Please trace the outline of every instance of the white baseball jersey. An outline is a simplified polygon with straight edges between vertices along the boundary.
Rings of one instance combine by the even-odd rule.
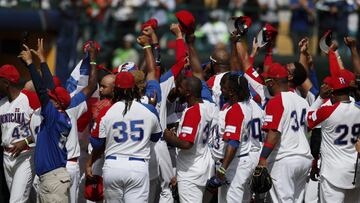
[[[2,138],[2,146],[7,147],[11,147],[11,144],[25,139],[26,137],[31,136],[30,125],[30,119],[32,114],[34,110],[38,108],[40,104],[37,99],[38,98],[27,91],[22,91],[15,100],[10,102],[6,96],[0,100],[0,122]]]
[[[124,116],[122,113],[125,108],[125,103],[120,101],[112,105],[106,113],[101,119],[99,130],[99,138],[106,138],[105,156],[114,155],[126,157],[131,157],[142,158],[148,160],[150,159],[150,141],[151,137],[160,137],[162,132],[156,110],[153,106],[140,103],[134,100],[132,103],[130,108]]]
[[[224,102],[221,97],[222,94],[221,87],[220,83],[222,78],[228,72],[224,72],[215,75],[210,78],[207,82],[208,87],[211,89],[212,93],[213,100],[220,109],[224,103]]]
[[[277,144],[268,158],[269,162],[279,160],[285,157],[296,155],[303,156],[307,158],[311,159],[310,148],[308,142],[306,138],[306,131],[307,129],[305,125],[306,113],[309,106],[305,99],[299,96],[295,93],[289,91],[287,92],[282,92],[270,99],[266,107],[266,114],[262,128],[264,130],[275,130],[281,133],[281,138],[278,144]]]
[[[224,129],[222,137],[224,141],[229,140],[236,140],[240,142],[239,148],[237,151],[236,156],[244,155],[250,152],[251,147],[250,140],[249,135],[250,137],[250,123],[252,119],[252,108],[249,100],[243,102],[239,102],[232,105],[228,107],[224,110],[225,114],[225,123],[220,125],[225,127]]]
[[[254,150],[260,150],[262,147],[262,143],[265,137],[264,135],[264,131],[262,131],[261,127],[264,121],[265,113],[255,101],[251,99],[250,102],[250,104],[252,108],[252,119],[250,123],[250,134],[251,148]]]
[[[316,95],[311,91],[307,91],[307,93],[305,99],[308,103],[310,106],[314,103],[316,99]],[[295,89],[295,93],[296,93],[300,96],[302,97],[300,90],[297,88]]]
[[[192,148],[186,150],[184,149],[177,149],[177,161],[176,159],[177,167],[177,181],[190,181],[195,184],[202,186],[206,186],[205,185],[208,178],[208,171],[210,166],[211,160],[211,156],[210,151],[208,145],[208,138],[212,120],[212,115],[208,114],[207,105],[203,103],[199,103],[186,109],[180,121],[177,136],[178,134],[179,139],[187,141],[193,143]]]
[[[307,118],[309,128],[313,128],[320,124],[321,124],[322,139],[321,146],[321,155],[322,160],[320,173],[324,177],[332,184],[338,188],[351,189],[355,187],[352,183],[355,171],[355,165],[357,157],[357,153],[354,145],[356,142],[360,132],[360,108],[356,106],[354,102],[339,102],[333,105],[320,107],[318,110],[309,112]]]
[[[256,70],[252,67],[252,66],[248,68],[244,74],[244,76],[247,80],[249,84],[257,94],[258,95],[259,95],[261,101],[261,105],[263,106],[267,103],[265,102],[272,97],[269,92],[264,82]]]

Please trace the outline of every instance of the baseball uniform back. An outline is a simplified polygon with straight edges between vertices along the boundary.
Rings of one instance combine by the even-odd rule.
[[[274,148],[268,159],[270,172],[273,179],[273,186],[270,191],[273,202],[301,202],[303,198],[304,189],[308,173],[311,166],[311,161],[312,157],[310,152],[310,148],[306,136],[306,125],[305,127],[306,112],[309,106],[305,100],[293,92],[287,91],[289,92],[282,92],[270,99],[266,107],[266,114],[263,127],[264,130],[275,130],[282,134],[278,144]]]
[[[219,202],[250,202],[250,191],[248,186],[249,182],[249,178],[251,174],[252,170],[252,163],[249,154],[251,147],[250,136],[250,132],[252,117],[252,107],[249,101],[245,101],[236,103],[224,109],[225,117],[221,126],[224,126],[223,131],[220,135],[221,139],[228,140],[235,140],[241,142],[236,152],[235,156],[228,167],[226,171],[226,180],[230,185],[226,184],[221,186],[219,190],[218,197]],[[224,143],[224,150],[226,149],[226,145]],[[225,154],[225,150],[223,153]]]
[[[160,137],[162,132],[157,113],[154,107],[150,105],[145,105],[133,100],[130,108],[124,116],[122,113],[125,108],[125,102],[117,102],[109,109],[101,120],[99,128],[99,138],[106,138],[105,151],[105,161],[103,169],[103,174],[105,193],[105,198],[107,202],[148,202],[149,180],[149,173],[148,162],[150,158],[150,140],[157,141]]]
[[[321,202],[360,202],[360,182],[353,186],[352,182],[354,177],[357,154],[354,145],[360,132],[360,123],[359,119],[360,113],[360,109],[354,105],[354,102],[339,102],[329,106],[321,106],[318,110],[309,112],[307,119],[309,127],[312,128],[320,124],[322,129],[321,156],[322,160],[320,174],[320,196]]]
[[[191,203],[202,202],[203,195],[205,188],[206,182],[210,175],[208,172],[211,165],[211,155],[208,146],[208,138],[211,125],[212,115],[208,114],[207,105],[203,103],[199,103],[186,109],[179,124],[178,133],[177,132],[179,139],[193,143],[193,146],[189,149],[178,149],[176,162],[178,187],[179,191],[180,202],[187,202]]]

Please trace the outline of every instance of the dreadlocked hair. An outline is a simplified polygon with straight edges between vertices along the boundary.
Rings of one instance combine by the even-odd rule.
[[[238,102],[247,101],[250,99],[250,92],[248,82],[244,76],[235,74],[230,74],[226,77],[228,77],[228,81],[229,87],[233,93],[237,95],[238,97]]]
[[[123,116],[130,110],[132,103],[132,102],[134,99],[139,100],[137,92],[135,88],[129,88],[125,89],[119,88],[115,88],[114,91],[113,103],[120,101],[124,101],[125,105],[124,111],[123,112]]]

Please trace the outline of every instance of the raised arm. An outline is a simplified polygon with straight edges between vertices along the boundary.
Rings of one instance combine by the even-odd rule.
[[[47,89],[45,85],[45,83],[42,79],[39,73],[36,69],[34,64],[33,63],[31,52],[29,48],[25,45],[23,45],[25,48],[25,50],[21,52],[19,56],[26,64],[29,69],[32,80],[36,91],[40,101],[42,108],[43,108],[47,105],[49,101],[49,97],[47,93]]]
[[[252,66],[249,59],[249,55],[247,51],[246,47],[244,43],[244,40],[240,39],[236,42],[236,47],[238,56],[238,60],[240,60],[242,65],[244,69],[244,72],[246,72],[246,70]]]
[[[189,57],[190,65],[192,69],[192,75],[196,77],[203,81],[205,78],[204,79],[204,74],[202,69],[200,60],[194,44],[195,42],[195,35],[193,34],[191,34],[186,36],[186,42],[188,46],[189,52]]]
[[[51,73],[47,63],[46,64],[45,52],[44,54],[43,38],[38,38],[37,50],[31,49],[31,53],[32,52],[39,58],[40,62],[40,66],[44,82],[47,89],[53,90],[55,89],[55,85],[53,79],[53,77]]]
[[[351,37],[345,37],[344,40],[345,43],[349,48],[351,52],[352,63],[354,72],[357,74],[360,74],[360,57],[357,48],[357,44],[356,39],[355,39]]]
[[[89,47],[88,51],[90,58],[90,71],[89,75],[88,82],[87,86],[82,89],[82,91],[86,97],[87,98],[91,97],[91,96],[96,89],[97,87],[97,70],[96,66],[97,66],[96,62],[97,50],[93,42],[91,42]]]
[[[230,67],[232,71],[237,71],[241,70],[242,65],[239,61],[238,59],[238,55],[236,46],[237,38],[235,33],[231,33],[230,38],[231,42],[231,46],[230,63]]]
[[[152,48],[155,60],[156,66],[160,66],[161,64],[160,46],[158,40],[158,38],[155,31],[151,26],[148,26],[143,29],[142,33],[151,39],[151,43],[150,43]]]
[[[146,67],[145,70],[147,74],[146,79],[147,80],[157,80],[156,74],[155,61],[152,51],[148,36],[142,35],[137,38],[137,40],[138,44],[142,46],[144,51]]]

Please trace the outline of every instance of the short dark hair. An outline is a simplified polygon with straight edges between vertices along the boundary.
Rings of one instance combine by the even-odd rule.
[[[242,76],[235,74],[230,74],[226,77],[228,77],[228,80],[227,80],[230,90],[235,93],[238,97],[238,101],[240,102],[249,100],[250,98],[250,92],[248,83],[247,79],[243,76]]]
[[[202,83],[200,79],[196,77],[192,77],[194,76],[186,78],[187,85],[187,89],[191,91],[192,95],[196,97],[197,98],[201,98]]]
[[[350,95],[351,89],[349,88],[340,88],[342,89],[334,90],[332,93],[332,94],[337,95]]]
[[[294,64],[295,68],[293,73],[293,77],[292,82],[297,86],[301,86],[299,85],[303,84],[307,77],[307,73],[304,67],[301,63],[297,62],[292,63]]]

